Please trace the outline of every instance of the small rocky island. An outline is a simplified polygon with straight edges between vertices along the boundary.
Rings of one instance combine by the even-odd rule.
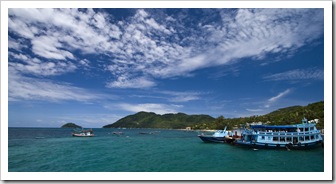
[[[73,123],[67,123],[63,125],[62,124],[61,128],[82,128],[82,127]]]

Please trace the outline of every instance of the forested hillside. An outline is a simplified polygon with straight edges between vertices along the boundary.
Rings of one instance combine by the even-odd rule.
[[[247,124],[247,123],[260,122],[266,123],[272,125],[281,125],[294,124],[301,123],[301,121],[305,116],[308,120],[319,119],[317,126],[317,128],[322,129],[324,128],[324,102],[322,101],[303,106],[293,106],[279,109],[265,115],[257,115],[248,117],[232,118],[226,118],[223,116],[219,116],[218,118],[214,118],[208,115],[188,115],[183,113],[159,115],[152,112],[141,112],[131,115],[125,117],[112,124],[106,125],[102,128],[117,128],[121,127],[130,128],[160,128],[183,129],[187,127],[192,127],[192,129],[223,129],[226,125],[228,129],[232,129],[234,127],[241,127]]]
[[[323,130],[324,124],[324,102],[322,101],[320,102],[313,103],[306,106],[293,106],[285,108],[282,108],[265,115],[245,117],[235,118],[225,118],[221,116],[217,118],[212,122],[205,123],[201,124],[197,124],[192,127],[194,129],[221,129],[226,126],[230,129],[234,127],[239,127],[247,124],[245,123],[260,122],[267,123],[271,125],[279,125],[294,124],[301,123],[301,121],[304,117],[309,120],[316,119],[320,119],[316,127]]]
[[[107,125],[102,127],[105,128],[116,128],[120,127],[131,128],[162,128],[183,129],[192,126],[196,124],[200,124],[205,123],[212,122],[216,119],[208,115],[188,115],[183,113],[171,114],[166,114],[162,115],[156,114],[152,112],[140,112],[133,115],[130,115],[123,118],[112,124]]]

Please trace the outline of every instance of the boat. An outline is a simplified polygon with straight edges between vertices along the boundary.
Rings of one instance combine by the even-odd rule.
[[[139,134],[145,134],[143,135],[148,134],[159,134],[161,132],[159,131],[151,131],[149,132],[139,132]]]
[[[203,133],[197,136],[203,141],[206,142],[223,143],[227,140],[229,136],[229,132],[227,131],[226,130],[227,127],[226,127],[222,130],[218,130],[214,133],[211,135],[206,135]]]
[[[119,136],[125,134],[122,132],[112,132],[112,134],[117,135]]]
[[[294,149],[306,149],[316,147],[320,145],[323,147],[322,137],[320,131],[316,127],[316,120],[308,121],[304,117],[301,124],[287,125],[250,125],[250,129],[244,129],[241,139],[236,141],[235,144],[255,148],[285,149],[289,150]]]
[[[87,130],[81,129],[74,129],[74,132],[72,132],[72,136],[77,137],[94,137],[94,134],[92,129]]]

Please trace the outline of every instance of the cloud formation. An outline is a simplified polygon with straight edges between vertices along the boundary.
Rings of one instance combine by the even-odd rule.
[[[77,67],[74,63],[65,61],[63,62],[57,62],[49,60],[41,59],[34,57],[33,59],[31,56],[24,54],[21,53],[17,54],[12,52],[8,52],[10,56],[9,65],[13,70],[9,70],[12,71],[19,72],[22,74],[28,74],[38,76],[53,76],[71,72],[76,71]],[[22,61],[20,62],[13,62],[15,61]]]
[[[262,59],[269,54],[275,54],[293,52],[307,43],[311,43],[323,34],[323,10],[319,9],[182,9],[175,10],[159,9],[136,9],[123,18],[113,16],[113,10],[73,9],[9,9],[9,42],[11,66],[23,74],[30,74],[46,76],[51,75],[59,75],[76,70],[80,67],[87,67],[92,64],[109,72],[111,76],[106,82],[106,88],[149,88],[157,85],[157,79],[189,75],[195,71],[203,68],[224,65],[242,58]],[[97,56],[104,60],[103,64],[98,65],[94,62],[84,62],[86,55]],[[282,75],[265,77],[271,80],[279,80],[283,74]],[[20,45],[30,45],[24,49],[24,53],[19,49]],[[192,11],[196,11],[199,17],[191,17]],[[82,57],[76,54],[82,53]]]
[[[39,100],[56,102],[61,101],[69,101],[90,102],[94,100],[99,100],[109,98],[105,95],[101,94],[96,94],[88,90],[72,86],[68,84],[56,83],[49,80],[34,79],[34,78],[22,76],[10,67],[9,68],[8,99],[9,101],[32,100]]]
[[[275,96],[268,99],[268,103],[269,102],[273,103],[277,101],[281,98],[290,93],[291,91],[292,90],[288,89],[284,91],[279,93],[279,94]]]
[[[310,68],[311,69],[304,69],[306,70],[300,69],[292,70],[280,73],[273,74],[265,76],[264,78],[265,80],[276,81],[292,81],[311,80],[323,80],[324,78],[324,74],[323,70],[318,69],[314,69]]]
[[[137,113],[136,112],[144,111],[147,112],[153,112],[159,114],[174,113],[178,113],[178,108],[182,107],[180,105],[168,104],[147,103],[144,104],[133,104],[123,103],[116,105],[116,106],[126,111]]]
[[[109,82],[106,86],[106,87],[111,88],[147,88],[152,87],[156,85],[152,80],[145,78],[147,77],[142,77],[131,79],[128,78],[124,76],[119,76],[117,80],[112,82]]]
[[[171,102],[177,102],[179,103],[192,101],[197,100],[199,100],[202,93],[198,92],[194,92],[190,91],[191,92],[185,91],[186,92],[172,91],[161,91],[157,92],[159,93],[170,96],[168,100]]]

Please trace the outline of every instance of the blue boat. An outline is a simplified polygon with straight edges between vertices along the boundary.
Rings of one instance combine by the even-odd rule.
[[[314,120],[309,122],[304,118],[301,124],[289,125],[250,125],[250,129],[245,129],[242,134],[242,138],[236,141],[235,144],[255,148],[288,149],[286,150],[295,149],[306,149],[316,147],[320,145],[323,146],[322,137],[320,131],[316,127],[316,123]]]
[[[217,130],[214,134],[210,135],[206,135],[202,133],[203,134],[197,136],[203,141],[206,142],[223,143],[226,141],[229,134],[227,130],[226,132],[226,127],[222,130]]]

